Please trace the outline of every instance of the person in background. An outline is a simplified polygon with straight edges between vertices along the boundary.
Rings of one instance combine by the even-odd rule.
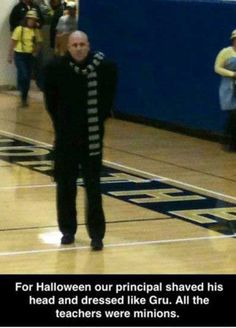
[[[33,4],[38,5],[40,9],[43,16],[44,21],[44,25],[50,24],[49,23],[51,15],[51,8],[47,0],[33,0]]]
[[[216,73],[222,77],[219,89],[219,93],[220,103],[221,109],[227,111],[228,115],[225,127],[223,144],[224,143],[226,149],[230,151],[236,151],[236,30],[233,30],[230,37],[232,44],[231,46],[222,49],[218,54],[216,58],[214,68]]]
[[[57,32],[56,37],[55,50],[55,54],[59,55],[63,55],[66,53],[67,49],[68,38],[70,33],[77,30],[78,24],[78,22],[76,12],[76,6],[75,2],[71,1],[68,1],[66,5],[66,13],[62,16],[59,19],[56,29]]]
[[[38,28],[38,18],[37,14],[35,10],[29,10],[26,15],[21,26],[17,26],[14,30],[12,34],[10,49],[9,48],[8,62],[12,64],[13,58],[16,66],[17,72],[17,83],[18,89],[21,94],[21,107],[25,107],[28,106],[28,95],[32,73],[33,56],[36,56],[40,48],[42,41],[40,30]]]
[[[86,206],[86,220],[88,233],[91,240],[91,246],[93,250],[102,250],[105,231],[105,221],[100,186],[100,175],[102,160],[104,125],[106,118],[110,116],[113,105],[117,80],[117,74],[116,65],[105,58],[104,53],[91,51],[88,37],[83,31],[75,31],[69,36],[68,45],[68,53],[64,56],[54,58],[45,68],[45,85],[44,92],[47,110],[53,122],[55,133],[55,144],[54,148],[55,154],[54,175],[57,185],[57,212],[59,228],[62,233],[61,244],[68,244],[74,243],[77,226],[76,200],[78,175],[80,171],[84,181],[87,199]]]
[[[61,0],[50,0],[50,5],[53,12],[52,15],[50,25],[50,46],[53,50],[55,49],[56,33],[56,28],[60,17],[63,15],[65,7]]]
[[[14,6],[11,12],[9,17],[10,31],[13,32],[16,27],[22,24],[24,17],[25,19],[26,14],[28,11],[33,9],[36,10],[38,18],[37,23],[37,27],[40,29],[44,22],[44,18],[40,8],[37,4],[34,4],[32,0],[19,0],[19,3]]]

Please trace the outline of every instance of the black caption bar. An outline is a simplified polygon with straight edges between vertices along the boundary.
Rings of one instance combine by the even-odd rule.
[[[236,320],[233,297],[236,293],[236,275],[230,275],[25,275],[0,275],[0,295],[1,303],[0,326],[170,326],[236,326]]]

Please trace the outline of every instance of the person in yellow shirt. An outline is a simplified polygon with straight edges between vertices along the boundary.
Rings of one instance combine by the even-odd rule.
[[[236,151],[236,30],[233,30],[230,38],[232,42],[231,46],[224,48],[219,52],[216,58],[214,68],[215,72],[221,76],[221,80],[219,90],[219,96],[221,109],[228,112],[228,117],[226,123],[224,134],[224,138],[223,142],[225,145],[227,150],[232,151]]]
[[[9,48],[8,62],[12,64],[13,58],[16,66],[17,72],[17,87],[21,94],[21,107],[25,107],[28,106],[28,102],[27,102],[32,72],[33,56],[36,56],[40,48],[42,41],[40,31],[37,27],[38,16],[36,11],[30,9],[26,15],[22,25],[16,27],[12,33],[10,49]]]

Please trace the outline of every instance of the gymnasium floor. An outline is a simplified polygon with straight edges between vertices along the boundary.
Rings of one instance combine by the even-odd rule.
[[[107,230],[104,250],[100,252],[91,252],[84,222],[84,196],[82,182],[78,180],[78,200],[79,224],[75,246],[60,246],[60,234],[57,228],[55,205],[55,185],[51,177],[51,147],[53,140],[52,126],[43,105],[42,94],[32,89],[29,109],[17,109],[18,99],[15,92],[1,92],[0,97],[0,200],[1,204],[0,225],[0,273],[196,273],[236,273],[236,246],[235,242],[236,212],[236,154],[224,152],[219,144],[158,129],[111,118],[107,123],[104,154],[104,167],[102,178],[103,201],[107,220]]]

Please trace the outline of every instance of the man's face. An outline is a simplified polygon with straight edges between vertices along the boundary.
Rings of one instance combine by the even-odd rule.
[[[78,62],[81,62],[87,57],[90,50],[89,42],[87,36],[84,34],[76,33],[78,34],[73,33],[70,37],[68,43],[68,50],[70,53],[73,59],[74,59]]]

